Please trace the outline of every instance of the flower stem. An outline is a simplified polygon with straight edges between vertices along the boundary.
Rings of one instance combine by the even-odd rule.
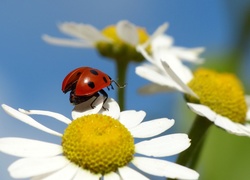
[[[192,168],[194,168],[199,158],[200,153],[202,149],[204,142],[206,133],[209,128],[212,124],[213,123],[206,118],[201,116],[197,116],[194,122],[188,135],[191,140],[191,146],[186,150],[180,154],[176,162],[179,164]]]
[[[128,65],[128,61],[122,60],[124,59],[120,59],[115,61],[116,63],[117,69],[116,67],[117,71],[117,74],[119,83],[121,86],[125,84],[126,84],[126,77]],[[118,101],[121,111],[124,110],[125,106],[125,88],[121,88],[119,89],[118,89],[117,93],[118,97]]]

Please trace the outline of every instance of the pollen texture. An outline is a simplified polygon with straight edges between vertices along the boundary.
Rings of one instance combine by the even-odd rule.
[[[204,69],[199,69],[194,73],[194,77],[188,84],[191,89],[199,96],[199,100],[200,104],[203,104],[209,107],[214,111],[219,114],[228,118],[235,122],[241,123],[245,123],[247,107],[244,95],[244,91],[240,81],[235,75],[228,73],[218,73],[210,70]],[[187,99],[192,102],[193,98],[187,96]]]
[[[105,174],[116,171],[120,167],[127,165],[133,158],[135,152],[134,145],[134,139],[130,133],[119,121],[114,119],[109,116],[98,114],[94,114],[92,115],[84,116],[80,118],[74,120],[65,130],[62,140],[63,153],[70,161],[85,169],[97,174]]]

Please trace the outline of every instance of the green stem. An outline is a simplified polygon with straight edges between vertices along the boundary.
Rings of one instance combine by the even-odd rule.
[[[203,144],[204,139],[205,141],[205,136],[207,131],[212,124],[213,123],[204,117],[200,116],[197,115],[197,116],[194,122],[188,135],[191,140],[191,146],[186,150],[180,154],[176,162],[179,164],[186,166],[191,168],[195,166],[199,158],[199,155],[201,151]]]
[[[117,68],[116,66],[117,71],[118,81],[121,86],[125,84],[126,84],[126,76],[128,65],[128,61],[125,61],[121,59],[115,61]],[[118,101],[121,111],[125,109],[125,88],[119,88],[118,91]]]

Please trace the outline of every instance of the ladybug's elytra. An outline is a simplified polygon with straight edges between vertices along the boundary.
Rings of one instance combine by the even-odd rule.
[[[109,85],[113,90],[112,82],[114,82],[119,88],[123,88],[125,86],[120,86],[117,82],[111,79],[108,75],[101,71],[100,70],[89,67],[80,67],[70,72],[64,79],[62,85],[62,90],[65,94],[66,93],[70,91],[70,102],[75,105],[79,104],[88,100],[92,98],[92,97],[96,97],[90,105],[93,109],[94,108],[93,104],[100,94],[104,96],[103,107],[106,111],[108,109],[104,107],[105,102],[108,98],[108,94],[103,90],[106,86],[108,90],[110,90]]]

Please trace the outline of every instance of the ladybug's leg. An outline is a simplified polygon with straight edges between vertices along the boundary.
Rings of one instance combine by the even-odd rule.
[[[103,106],[101,107],[105,110],[108,110],[108,108],[105,108],[104,105],[108,98],[108,94],[102,89],[99,91],[104,97]]]
[[[114,88],[112,84],[110,84],[112,90],[114,90]]]
[[[112,90],[114,90],[114,88],[112,84],[109,84],[111,85],[107,86],[107,89],[110,90],[110,88],[108,87],[110,86]]]
[[[93,110],[95,107],[93,104],[99,96],[100,96],[98,92],[96,93],[91,97],[95,96],[95,98],[91,103],[90,105]]]

